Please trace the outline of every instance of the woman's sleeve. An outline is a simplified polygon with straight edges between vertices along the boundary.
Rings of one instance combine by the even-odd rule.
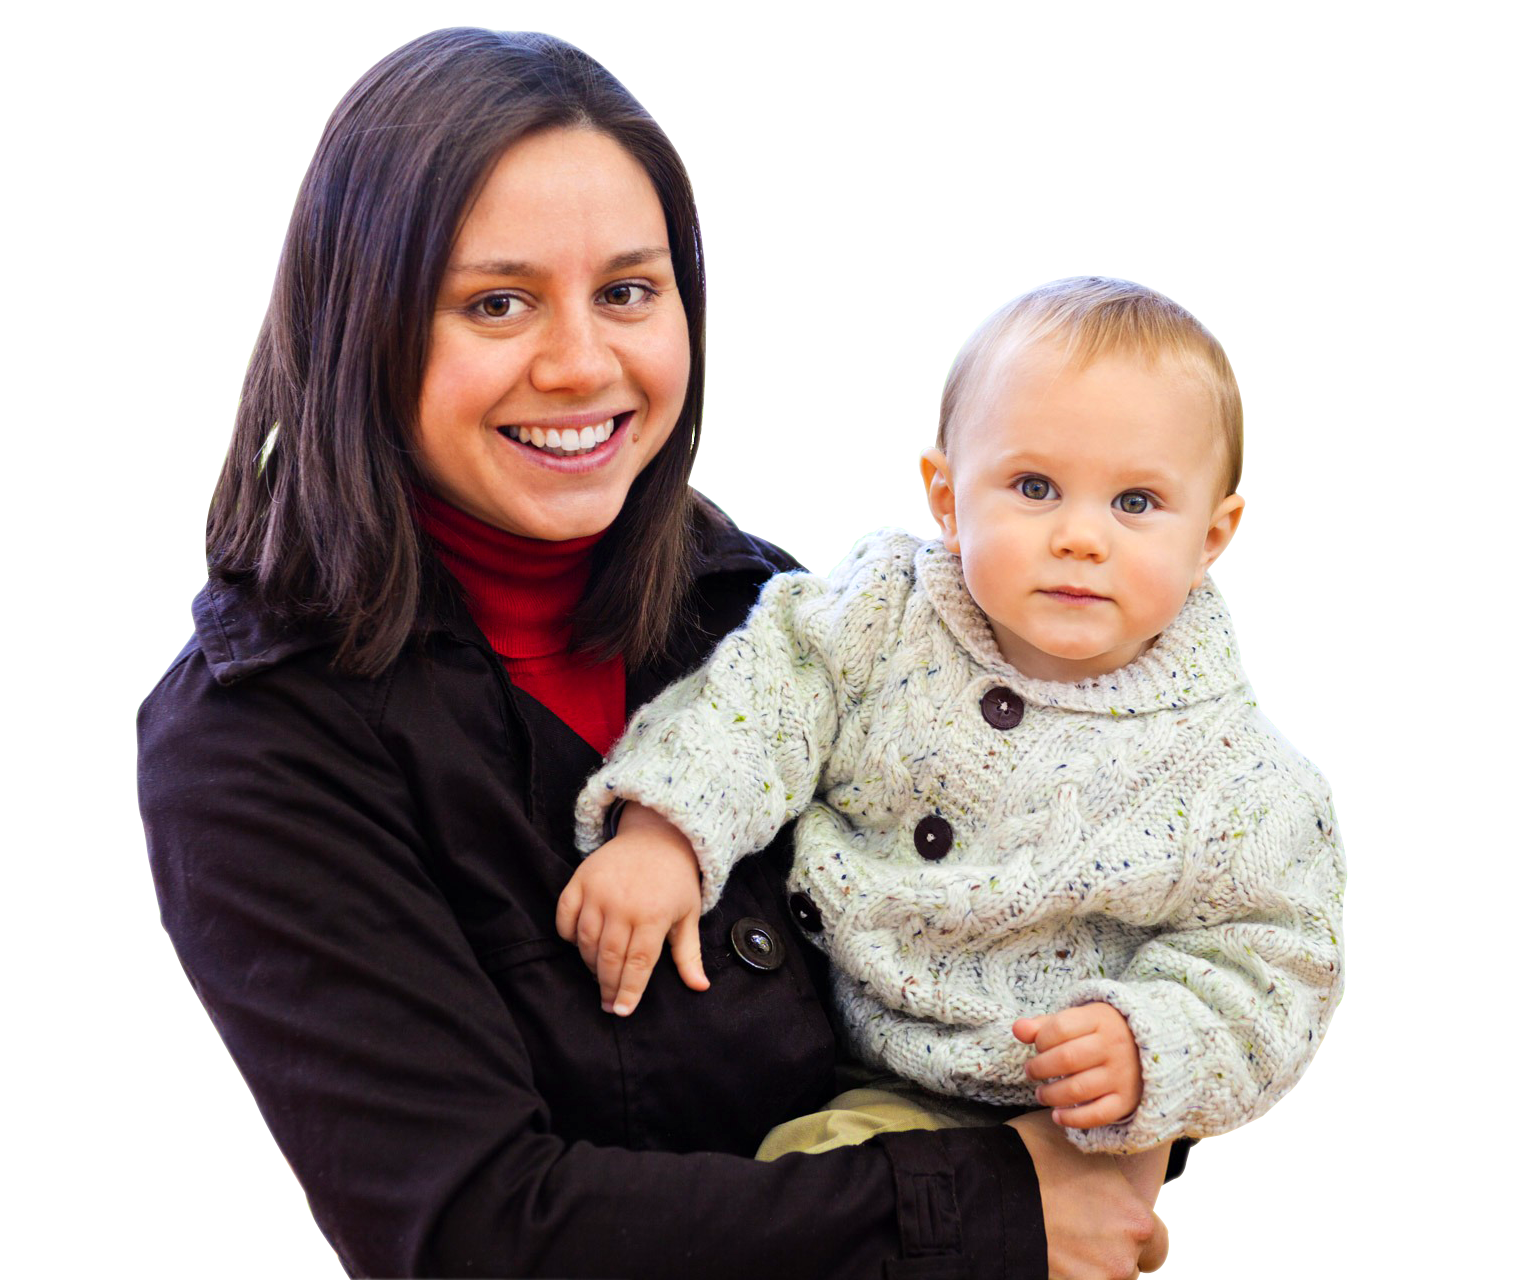
[[[862,700],[882,665],[887,635],[897,626],[910,588],[913,539],[866,538],[827,581],[806,573],[779,574],[766,585],[745,623],[725,637],[703,667],[665,690],[632,717],[630,727],[579,797],[576,809],[578,847],[587,852],[605,840],[604,811],[619,799],[634,800],[664,815],[691,839],[702,873],[702,910],[709,911],[718,900],[732,866],[761,849],[811,802],[845,714]]]
[[[1021,1140],[1009,1127],[906,1136],[872,1146],[766,1164],[727,1154],[640,1152],[566,1141],[553,1131],[532,1062],[511,1008],[481,968],[434,876],[408,784],[364,714],[317,676],[287,664],[229,689],[218,685],[194,651],[167,675],[140,713],[140,798],[163,922],[195,989],[230,1050],[343,1265],[353,1275],[725,1277],[1043,1276],[1044,1256],[1040,1195]]]
[[[1083,1151],[1114,1152],[1139,1149],[1185,1136],[1199,1138],[1226,1132],[1262,1114],[1291,1089],[1314,1055],[1340,997],[1342,984],[1341,903],[1345,880],[1344,856],[1327,788],[1310,767],[1306,785],[1251,785],[1243,776],[1222,789],[1208,789],[1186,817],[1187,829],[1198,832],[1197,873],[1186,876],[1164,923],[1136,952],[1116,981],[1100,977],[1079,983],[1066,1003],[1109,1002],[1127,1018],[1140,1052],[1144,1092],[1136,1113],[1118,1124],[1067,1133]]]

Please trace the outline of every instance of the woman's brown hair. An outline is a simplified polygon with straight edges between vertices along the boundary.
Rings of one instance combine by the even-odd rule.
[[[704,271],[697,215],[686,171],[666,135],[623,86],[587,54],[551,36],[457,28],[424,35],[384,58],[349,91],[329,120],[297,197],[268,309],[243,386],[234,433],[209,513],[206,556],[213,576],[252,584],[263,605],[284,618],[333,630],[340,669],[371,676],[387,668],[407,642],[433,579],[412,508],[411,491],[423,481],[414,456],[417,410],[435,300],[460,222],[500,153],[529,134],[556,127],[592,128],[621,144],[646,171],[660,200],[689,333],[691,379],[675,430],[634,484],[620,513],[598,547],[591,582],[573,623],[578,647],[639,662],[662,649],[688,590],[692,503],[687,484],[699,435],[703,391]]]

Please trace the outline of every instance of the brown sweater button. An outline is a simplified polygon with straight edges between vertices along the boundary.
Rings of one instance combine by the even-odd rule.
[[[998,686],[986,691],[981,700],[981,711],[988,723],[999,730],[1008,730],[1017,726],[1023,718],[1024,706],[1022,699],[1009,688]]]
[[[914,834],[914,842],[916,850],[925,860],[934,861],[942,859],[950,850],[953,844],[953,832],[949,823],[938,815],[928,815],[917,824]]]

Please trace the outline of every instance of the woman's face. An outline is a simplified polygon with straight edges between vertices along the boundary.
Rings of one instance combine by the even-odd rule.
[[[423,472],[437,493],[458,508],[502,530],[542,540],[564,540],[602,532],[617,517],[633,482],[672,432],[685,397],[689,372],[688,329],[673,270],[662,207],[647,174],[618,143],[598,132],[559,128],[525,139],[503,152],[460,228],[436,303],[420,401],[418,437]]]

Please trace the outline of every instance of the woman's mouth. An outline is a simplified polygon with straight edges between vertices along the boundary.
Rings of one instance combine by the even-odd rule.
[[[550,457],[575,458],[587,456],[612,437],[634,414],[629,412],[616,415],[594,424],[547,427],[536,425],[512,425],[498,428],[499,433],[514,441],[532,448]]]

